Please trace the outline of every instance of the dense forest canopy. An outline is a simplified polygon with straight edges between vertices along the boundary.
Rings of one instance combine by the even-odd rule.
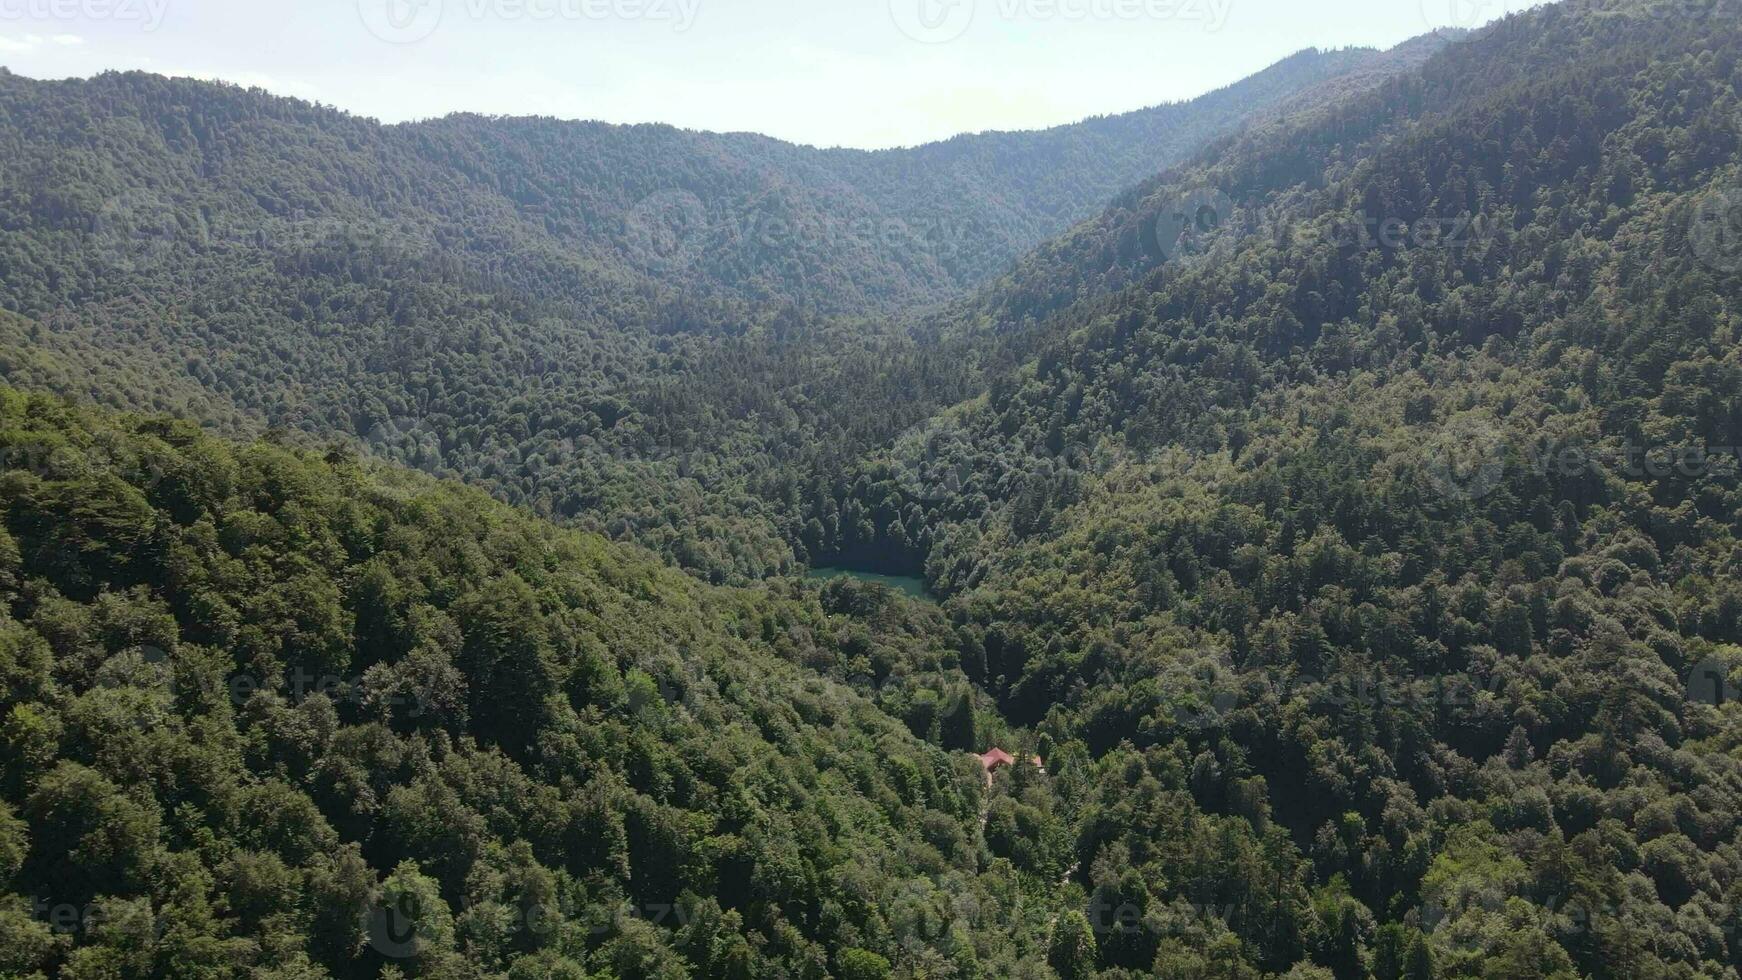
[[[817,504],[816,545],[920,563],[971,640],[963,664],[1012,720],[1101,761],[1126,759],[1128,786],[1079,813],[1077,848],[1090,910],[1135,902],[1149,927],[1102,936],[1097,965],[1183,976],[1225,975],[1170,924],[1174,903],[1237,909],[1228,925],[1246,963],[1280,972],[1304,955],[1340,976],[1730,976],[1736,968],[1736,717],[1726,698],[1737,668],[1738,440],[1742,423],[1733,196],[1740,180],[1735,25],[1623,2],[1559,5],[1502,23],[1322,120],[1235,137],[1201,163],[1140,187],[1100,220],[1040,251],[945,332],[995,337],[1015,331],[1033,356],[968,402],[846,475]],[[1206,812],[1242,815],[1310,867],[1294,892],[1263,876],[1184,878],[1152,796],[1174,786]],[[1288,908],[1330,916],[1329,932],[1300,932]],[[1193,229],[1171,220],[1181,206],[1217,212]]]
[[[748,581],[799,566],[791,499],[797,473],[831,469],[966,393],[954,359],[916,348],[897,320],[871,313],[940,300],[1001,270],[1019,251],[1092,212],[1126,185],[1239,125],[1367,87],[1426,58],[1432,39],[1391,51],[1304,52],[1245,82],[1187,103],[1037,133],[980,135],[898,152],[818,151],[759,138],[640,127],[464,117],[393,127],[253,91],[131,73],[53,84],[0,74],[0,310],[0,345],[8,378],[73,390],[118,408],[180,412],[251,435],[263,424],[340,440],[432,473],[466,479],[535,512],[643,543],[714,581]],[[949,232],[916,243],[913,230]]]
[[[1571,0],[1393,51],[1303,55],[1229,96],[1056,133],[966,139],[894,155],[807,151],[750,138],[467,118],[389,129],[257,94],[130,75],[58,87],[0,77],[0,372],[0,787],[0,973],[21,976],[543,977],[1528,978],[1742,978],[1742,229],[1742,27],[1720,2]],[[659,280],[695,209],[682,194],[658,198],[659,222],[606,218],[646,154],[693,176],[781,171],[807,190],[769,206],[954,221],[951,178],[1022,198],[1002,237],[923,269],[825,249],[790,258],[716,250]],[[847,578],[820,584],[791,574],[818,563],[924,576],[935,602]],[[149,172],[182,195],[163,212],[107,209]],[[186,232],[243,215],[255,241],[188,248]],[[1108,191],[1062,189],[1082,155],[1107,157]],[[278,243],[260,214],[309,219],[313,237]],[[1110,206],[1006,265],[1095,199]],[[1178,156],[1119,177],[1155,139]]]
[[[991,910],[1041,886],[982,846],[975,821],[996,800],[969,756],[982,710],[955,664],[951,631],[936,612],[849,585],[764,592],[713,590],[632,550],[536,521],[473,492],[336,453],[325,459],[267,443],[229,447],[184,422],[91,414],[5,389],[0,392],[0,599],[0,879],[0,972],[20,976],[473,977],[825,975],[853,962],[921,955],[1005,973],[1044,936],[933,934],[911,921],[938,881]]]

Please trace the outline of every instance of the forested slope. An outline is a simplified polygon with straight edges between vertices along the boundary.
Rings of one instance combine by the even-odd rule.
[[[476,284],[511,287],[522,297],[570,299],[598,320],[658,328],[685,326],[659,302],[791,305],[827,313],[888,313],[947,298],[999,271],[1020,253],[1095,211],[1112,195],[1250,119],[1263,119],[1327,81],[1360,82],[1420,56],[1351,49],[1334,52],[1306,51],[1240,83],[1194,100],[1037,132],[969,135],[940,144],[889,151],[821,150],[755,136],[527,118],[454,117],[392,126],[255,90],[135,73],[48,83],[0,73],[0,144],[6,145],[4,228],[54,255],[56,273],[77,280],[76,254],[117,286],[114,265],[140,266],[220,253],[286,253],[341,238],[350,246],[439,256],[449,274],[461,263]],[[69,283],[8,279],[7,307],[24,313],[86,298]]]
[[[759,138],[633,127],[460,117],[393,128],[259,92],[137,74],[46,84],[0,73],[0,308],[5,378],[84,395],[118,408],[174,412],[246,434],[271,425],[321,438],[344,437],[387,459],[477,483],[512,503],[645,544],[711,580],[749,580],[798,567],[795,487],[804,473],[839,466],[967,391],[953,361],[917,348],[892,318],[822,316],[808,306],[862,314],[944,296],[1095,205],[1117,187],[1261,111],[1311,97],[1318,84],[1368,86],[1423,56],[1415,50],[1304,53],[1242,84],[1193,102],[1041,133],[970,136],[944,145],[876,154],[810,150]],[[955,229],[965,251],[946,262],[902,235],[926,222]]]
[[[889,593],[843,585],[786,595],[716,590],[595,537],[544,525],[470,491],[333,453],[327,459],[265,443],[231,447],[167,418],[96,415],[46,398],[0,389],[0,974],[22,977],[668,977],[862,976],[854,965],[944,963],[1000,975],[1043,956],[1045,918],[985,936],[935,928],[936,910],[965,902],[989,911],[1049,898],[1050,886],[985,850],[977,823],[988,794],[973,758],[922,742],[963,749],[999,730],[964,687],[943,621]]]
[[[1731,696],[1742,660],[1742,509],[1735,448],[1742,439],[1736,227],[1740,33],[1705,7],[1598,1],[1555,5],[1501,22],[1323,118],[1235,138],[1033,257],[949,331],[1032,337],[1032,356],[841,483],[839,509],[823,500],[814,542],[893,562],[919,559],[970,635],[962,660],[1015,721],[1122,772],[1123,787],[1088,798],[1075,826],[1084,914],[1097,933],[1094,968],[1193,976],[1241,975],[1231,961],[1282,971],[1304,954],[1341,977],[1735,977],[1742,719]],[[1173,827],[1182,811],[1238,815],[1275,861],[1235,873],[1197,874]],[[1098,910],[1137,907],[1136,928],[1109,930]],[[1173,218],[1181,207],[1210,213],[1189,229]]]
[[[578,532],[553,530],[452,487],[360,466],[339,441],[325,459],[268,443],[234,450],[173,423],[87,414],[15,394],[4,400],[12,646],[6,833],[21,896],[77,876],[61,855],[151,855],[101,873],[176,915],[151,954],[160,974],[202,955],[293,975],[374,976],[384,961],[321,946],[313,910],[432,909],[430,958],[394,966],[446,976],[715,975],[1409,978],[1736,978],[1742,970],[1742,547],[1742,365],[1735,205],[1742,186],[1742,29],[1718,4],[1575,0],[1506,19],[1393,74],[1350,75],[1147,181],[916,333],[708,293],[645,342],[568,315],[583,299],[463,262],[324,241],[249,267],[203,252],[160,264],[150,280],[66,279],[29,234],[8,237],[9,267],[58,300],[2,323],[6,377],[88,396],[359,438],[379,453],[629,537],[720,580],[793,568],[796,555],[927,574],[940,607],[849,584],[716,590]],[[353,671],[357,694],[332,705],[263,693],[226,708],[179,679],[237,674],[287,683],[296,669]],[[39,960],[98,976],[132,941],[98,929],[69,949],[21,909],[4,923]],[[342,874],[253,827],[250,793],[279,793],[352,863]],[[620,904],[704,909],[694,922],[585,927],[577,911]],[[533,935],[503,927],[544,893],[564,897],[562,927]],[[989,784],[961,751],[997,742],[1026,759]],[[150,698],[167,659],[177,679],[166,709],[104,711],[108,698]],[[102,751],[107,733],[168,739],[161,750]],[[478,120],[429,127],[454,155]],[[532,181],[502,207],[554,199]]]

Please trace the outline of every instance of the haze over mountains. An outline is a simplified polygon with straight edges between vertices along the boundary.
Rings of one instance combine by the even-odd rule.
[[[1020,250],[1093,210],[1127,181],[1188,156],[1211,138],[1407,70],[1437,46],[1431,38],[1393,51],[1305,52],[1242,84],[1193,102],[1034,134],[989,134],[903,152],[815,151],[757,137],[531,120],[452,119],[392,128],[257,92],[137,74],[55,84],[3,77],[10,158],[0,269],[5,308],[57,327],[16,343],[15,375],[57,370],[35,356],[52,348],[77,361],[122,363],[57,380],[128,407],[166,409],[194,399],[200,417],[252,432],[260,423],[359,442],[431,472],[477,479],[506,499],[641,541],[716,579],[752,578],[795,566],[793,521],[765,503],[791,469],[747,462],[755,457],[853,453],[876,444],[967,389],[925,382],[892,411],[859,417],[850,391],[906,384],[883,368],[935,373],[940,359],[914,348],[899,320],[1002,270]],[[795,373],[794,341],[810,345],[827,370]],[[137,330],[140,319],[180,324],[171,332]],[[846,349],[876,349],[875,358],[841,358]],[[818,426],[854,429],[819,440]],[[137,383],[108,384],[118,368]]]
[[[818,150],[747,134],[701,133],[670,128],[461,116],[391,127],[263,93],[133,73],[60,83],[7,76],[8,142],[18,153],[12,173],[37,181],[53,180],[70,201],[14,200],[35,233],[80,235],[105,225],[190,253],[261,244],[248,233],[314,236],[340,221],[363,226],[356,234],[405,237],[405,247],[443,251],[497,273],[511,261],[534,264],[540,293],[573,300],[602,289],[720,297],[834,313],[890,312],[949,297],[1002,269],[1021,252],[1093,213],[1117,191],[1188,156],[1208,141],[1334,81],[1355,86],[1419,60],[1432,45],[1420,42],[1388,55],[1366,49],[1303,52],[1245,81],[1196,100],[1034,133],[983,134],[905,151]],[[75,199],[89,191],[134,192],[129,199]]]
[[[0,458],[0,892],[1,971],[23,976],[672,977],[1734,978],[1742,975],[1742,563],[1742,437],[1741,26],[1716,3],[1573,0],[1388,52],[1309,52],[1196,102],[1039,133],[986,135],[884,154],[810,150],[750,136],[467,117],[393,128],[239,89],[127,74],[68,84],[0,77]],[[820,564],[925,577],[931,601],[855,580],[809,583],[793,574]],[[141,927],[53,929],[42,905],[126,910]],[[995,745],[1043,763],[990,772],[969,756]]]

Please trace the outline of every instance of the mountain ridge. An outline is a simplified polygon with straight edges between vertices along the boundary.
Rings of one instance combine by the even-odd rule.
[[[209,90],[242,114],[272,116],[358,141],[383,139],[406,145],[378,149],[427,166],[462,165],[476,185],[499,196],[473,206],[508,206],[536,235],[553,234],[563,247],[580,249],[635,274],[679,281],[687,291],[724,292],[760,303],[792,301],[828,312],[894,310],[938,299],[984,276],[1145,172],[1156,157],[1179,152],[1284,95],[1354,70],[1378,51],[1303,51],[1241,82],[1187,101],[1032,132],[984,134],[898,151],[819,150],[757,135],[721,134],[667,127],[460,114],[389,126],[341,110],[234,86]],[[12,74],[9,81],[76,101],[87,96],[133,115],[174,109],[155,100],[195,99],[205,83],[137,72],[107,73],[88,80],[34,82]],[[627,154],[629,159],[661,158],[676,172],[671,179],[613,162]],[[810,286],[804,278],[829,267],[857,270]],[[1040,173],[1069,162],[1073,180],[1034,179]],[[905,223],[893,240],[881,241],[874,229],[890,220]],[[1026,158],[1063,152],[1070,156],[1039,164]],[[795,262],[807,273],[782,270]]]
[[[238,419],[361,444],[429,471],[478,480],[510,501],[643,541],[710,578],[751,578],[797,566],[796,531],[770,500],[794,493],[779,461],[822,451],[833,457],[888,438],[926,409],[917,399],[869,417],[843,409],[858,391],[888,391],[904,377],[941,377],[940,358],[906,338],[904,316],[878,314],[867,288],[895,306],[942,296],[1047,230],[1047,209],[1099,208],[1093,181],[1079,180],[1085,147],[1038,160],[1023,177],[997,139],[958,145],[981,148],[967,172],[913,162],[869,176],[842,172],[824,161],[848,158],[753,140],[755,153],[722,154],[673,130],[615,130],[608,141],[575,141],[572,126],[458,121],[392,129],[235,89],[141,75],[84,83],[0,83],[0,140],[14,148],[0,172],[0,306],[26,318],[4,324],[20,380],[78,375],[41,367],[43,350],[94,367],[83,376],[141,378],[102,392],[113,407],[172,411],[190,379],[231,424]],[[1264,102],[1291,98],[1325,74],[1365,87],[1422,52],[1410,49],[1396,65],[1369,54],[1301,55],[1253,84]],[[1188,151],[1195,136],[1148,133],[1130,137],[1122,165],[1150,170],[1155,137]],[[985,170],[1009,168],[999,188],[1027,187],[1052,205],[1020,205],[1009,191],[965,193]],[[793,365],[843,359],[851,349],[884,352],[818,382]],[[843,317],[805,311],[806,296],[827,295]],[[1240,115],[1241,95],[1213,95],[1214,113]],[[173,346],[139,323],[176,323]],[[968,219],[1004,226],[1000,235],[983,235]],[[742,412],[735,419],[709,407],[715,399]],[[812,438],[820,414],[835,436]],[[744,466],[746,445],[767,463]]]
[[[0,285],[37,304],[35,317],[0,315],[0,370],[9,380],[200,414],[199,395],[300,432],[233,447],[172,419],[111,415],[0,389],[0,890],[0,922],[28,971],[317,980],[754,977],[1309,980],[1738,980],[1742,969],[1742,346],[1742,129],[1742,27],[1698,4],[1573,0],[1506,18],[1401,70],[1329,85],[1164,167],[924,326],[686,301],[682,328],[636,331],[652,301],[591,319],[578,285],[489,264],[497,247],[545,258],[505,222],[429,224],[477,245],[412,256],[353,240],[300,242],[262,257],[167,245],[154,264],[91,266],[37,216],[78,215],[86,185],[48,169],[30,209],[0,186]],[[493,200],[560,225],[564,167],[495,167],[537,140],[490,146],[464,121],[430,146],[502,185]],[[239,709],[160,682],[164,659],[197,675],[360,671],[357,696],[292,703],[275,684]],[[299,130],[251,189],[291,203],[347,181],[393,193],[404,174],[362,153],[303,171]],[[165,935],[100,930],[56,938],[24,896],[45,889],[82,903],[110,881],[109,903],[174,915]],[[845,578],[820,586],[785,574],[814,562],[924,574],[936,604]],[[556,528],[469,491],[359,455],[456,478],[602,534]],[[562,915],[549,935],[513,929],[554,896]],[[357,919],[397,910],[408,917],[384,943]],[[1025,762],[990,773],[969,756],[992,745]],[[619,901],[684,917],[587,916]],[[187,139],[210,138],[210,120],[190,112]]]

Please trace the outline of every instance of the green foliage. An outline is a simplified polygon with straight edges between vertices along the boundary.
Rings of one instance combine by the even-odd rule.
[[[874,656],[892,697],[968,688],[946,653],[950,631],[934,608],[893,595],[876,614],[892,630],[871,644],[862,621],[825,611],[812,588],[751,592],[715,589],[598,537],[543,524],[473,492],[411,474],[259,443],[236,447],[155,419],[105,416],[0,389],[0,432],[17,452],[0,459],[0,520],[19,547],[18,576],[0,608],[0,716],[8,718],[0,838],[0,924],[9,975],[214,977],[753,976],[814,970],[832,948],[859,947],[894,964],[962,951],[954,933],[901,934],[880,910],[887,898],[935,875],[950,903],[996,910],[1013,886],[972,847],[981,792],[974,762],[921,741],[849,684]],[[1020,929],[983,952],[1008,962],[1035,936]],[[172,487],[135,464],[147,455],[184,476]],[[32,465],[44,446],[58,446],[51,466]]]
[[[1033,133],[984,134],[911,149],[872,153],[791,146],[755,136],[468,116],[395,127],[255,91],[129,72],[61,85],[0,73],[0,378],[86,396],[113,408],[182,414],[251,436],[269,428],[323,442],[335,439],[419,470],[479,484],[500,498],[619,539],[634,539],[712,581],[746,581],[794,571],[808,558],[795,509],[811,473],[830,472],[966,393],[963,359],[921,348],[883,313],[936,304],[996,274],[1023,251],[1092,213],[1116,192],[1252,118],[1319,89],[1397,70],[1376,51],[1304,52],[1241,84],[1194,101]],[[141,323],[177,325],[157,337]]]
[[[1066,914],[1055,928],[1048,950],[1047,961],[1063,980],[1085,980],[1095,975],[1098,956],[1094,934],[1087,919],[1079,912],[1073,911]]]
[[[1736,554],[1742,523],[1733,446],[1742,443],[1737,275],[1700,235],[1700,209],[1740,184],[1736,24],[1624,2],[1570,2],[1506,20],[1386,84],[1317,113],[1248,131],[1122,197],[1107,213],[1031,256],[994,289],[937,327],[945,340],[1009,358],[980,392],[837,478],[814,512],[822,549],[901,554],[923,568],[962,633],[964,671],[994,696],[1007,724],[1034,727],[1088,767],[1055,767],[1102,968],[1215,976],[1210,949],[1231,933],[1233,968],[1283,973],[1305,960],[1338,976],[1729,976],[1742,965],[1725,922],[1739,806],[1730,775],[1740,716],[1696,692],[1734,677]],[[1209,188],[1226,201],[1219,228],[1179,252],[1153,240],[1160,212]],[[987,845],[1017,861],[1016,805],[993,799]],[[1463,229],[1454,240],[1362,237],[1391,218],[1411,229]],[[1711,450],[1711,465],[1642,464],[1692,447]],[[1139,925],[1109,929],[1102,911]]]
[[[276,424],[301,433],[232,448],[183,423],[99,414],[0,392],[0,870],[16,865],[0,915],[9,971],[28,976],[995,976],[1735,978],[1742,969],[1742,714],[1726,685],[1742,674],[1742,398],[1742,283],[1700,222],[1742,182],[1742,27],[1636,0],[1572,0],[1504,20],[1462,43],[1406,45],[1136,187],[984,291],[916,327],[819,316],[807,280],[864,308],[931,295],[943,280],[824,249],[779,268],[706,266],[659,285],[619,225],[626,200],[576,207],[558,173],[585,162],[554,125],[461,119],[391,130],[245,93],[117,76],[55,88],[4,78],[31,178],[3,195],[6,376],[134,407],[176,408],[225,428]],[[219,215],[398,217],[448,245],[429,253],[333,242],[260,250],[171,244],[156,269],[95,267],[78,226],[111,189],[92,184],[115,156],[179,193],[157,231]],[[776,578],[746,590],[709,587],[642,554],[353,454],[296,450],[311,437],[344,441],[653,550],[716,584],[777,576],[813,559],[925,575],[938,604],[867,583]],[[1224,209],[1218,228],[1163,242],[1169,212],[1200,195]],[[744,145],[663,131],[590,133],[593,147]],[[41,895],[100,919],[57,934],[31,902]],[[175,170],[217,142],[230,147],[222,180]],[[1640,449],[1714,451],[1714,465],[1641,465]],[[623,148],[576,186],[626,186]],[[237,189],[269,159],[287,175],[252,201]],[[146,120],[150,152],[119,152],[120,120]],[[963,753],[998,745],[1022,761],[990,774]],[[330,158],[359,176],[341,193],[317,178]],[[883,193],[867,157],[832,160]],[[957,284],[991,269],[975,258],[947,271]],[[42,107],[107,92],[88,112]]]
[[[886,980],[891,974],[891,966],[888,960],[877,954],[863,949],[849,948],[842,951],[837,958],[838,963],[837,972],[841,980]]]

